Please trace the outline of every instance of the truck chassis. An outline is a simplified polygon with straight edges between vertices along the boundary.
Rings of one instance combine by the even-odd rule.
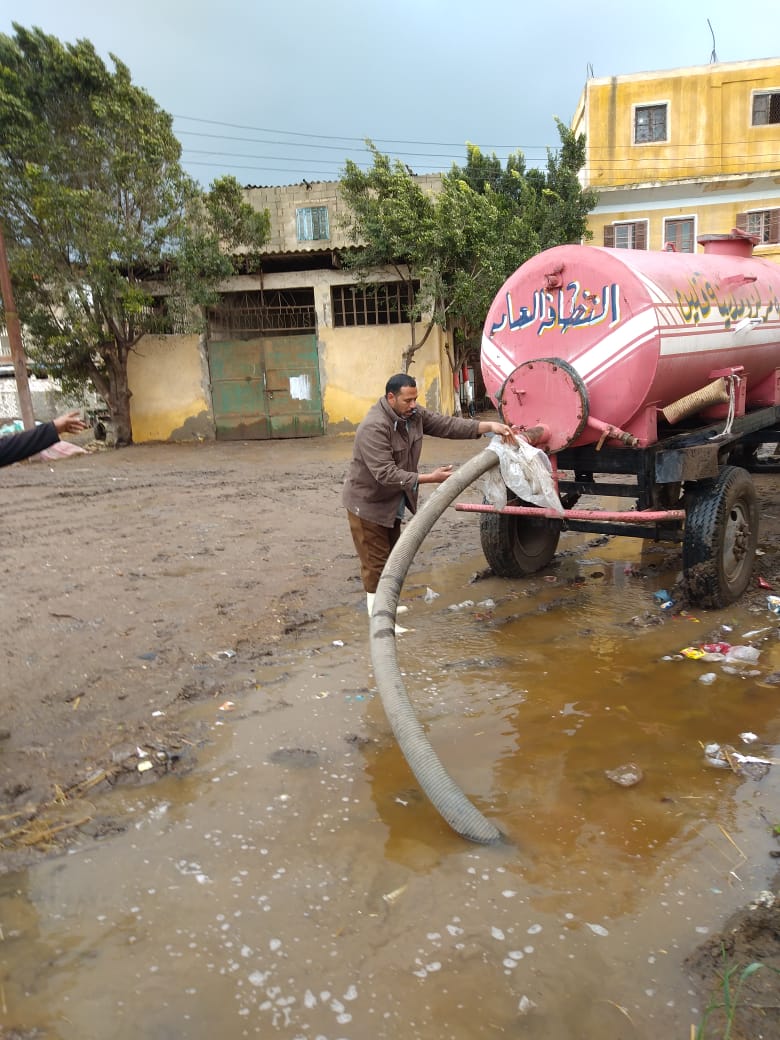
[[[562,515],[521,502],[508,490],[508,505],[502,510],[489,505],[457,504],[456,509],[481,512],[480,534],[483,551],[492,570],[501,577],[517,578],[537,572],[553,559],[562,530],[571,530],[642,538],[659,542],[682,542],[683,583],[688,602],[703,607],[723,607],[742,596],[751,577],[759,530],[759,508],[751,472],[780,472],[780,458],[762,459],[757,454],[760,445],[780,443],[780,405],[758,409],[735,418],[725,432],[722,420],[705,426],[659,429],[659,440],[644,448],[605,445],[563,449],[551,458],[564,511]],[[574,509],[584,495],[620,497],[633,500],[631,513]]]

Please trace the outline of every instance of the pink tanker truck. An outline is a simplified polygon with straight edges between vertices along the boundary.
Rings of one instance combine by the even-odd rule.
[[[724,606],[741,596],[750,579],[758,536],[758,506],[751,473],[762,464],[756,453],[758,445],[780,441],[780,266],[753,256],[754,239],[737,230],[699,238],[704,253],[653,252],[570,245],[548,249],[525,263],[506,281],[490,308],[483,330],[481,365],[486,389],[505,421],[527,432],[528,439],[548,451],[565,511],[563,515],[511,500],[503,511],[487,506],[458,506],[481,511],[481,546],[494,573],[511,578],[533,573],[552,560],[563,528],[682,542],[684,586],[690,602],[703,606]],[[580,496],[596,494],[632,498],[633,506],[620,513],[575,509]]]

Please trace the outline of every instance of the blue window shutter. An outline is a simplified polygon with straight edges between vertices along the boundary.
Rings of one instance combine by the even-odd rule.
[[[296,225],[298,241],[306,241],[325,240],[329,239],[329,230],[328,207],[304,207],[296,209]]]

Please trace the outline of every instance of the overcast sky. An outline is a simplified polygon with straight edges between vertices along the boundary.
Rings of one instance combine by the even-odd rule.
[[[348,156],[366,166],[365,137],[421,174],[445,169],[464,159],[466,140],[502,157],[519,148],[531,166],[545,160],[547,147],[558,146],[555,116],[568,125],[588,75],[600,77],[708,64],[714,54],[720,63],[780,56],[780,0],[646,0],[566,0],[535,4],[504,0],[166,0],[2,0],[0,32],[13,33],[12,24],[36,26],[66,42],[89,38],[106,61],[112,52],[128,66],[135,81],[175,118],[174,127],[183,147],[182,165],[205,186],[220,174],[231,173],[243,184],[280,184],[337,179]]]

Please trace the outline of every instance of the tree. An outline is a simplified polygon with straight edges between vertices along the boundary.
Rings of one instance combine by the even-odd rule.
[[[547,170],[527,170],[522,152],[510,155],[504,167],[496,156],[485,157],[475,145],[468,145],[466,166],[455,166],[442,177],[439,189],[428,196],[404,165],[379,153],[369,140],[374,165],[366,172],[348,160],[340,189],[350,209],[348,230],[354,246],[347,258],[350,265],[364,272],[379,265],[393,265],[408,285],[419,281],[420,288],[410,312],[412,335],[402,358],[405,372],[435,324],[446,329],[449,358],[454,371],[477,350],[485,315],[504,281],[521,264],[540,251],[553,245],[590,238],[585,218],[596,202],[596,193],[582,191],[577,175],[585,159],[585,141],[556,120],[562,148],[555,153],[548,150]],[[415,340],[414,323],[425,313],[429,323],[421,339]]]
[[[132,443],[127,359],[145,333],[170,330],[174,319],[198,327],[197,309],[214,301],[218,282],[233,271],[231,256],[244,247],[248,265],[268,235],[269,217],[242,201],[240,185],[232,178],[222,178],[205,194],[180,166],[180,146],[172,131],[172,120],[145,91],[133,84],[128,68],[112,54],[113,71],[107,67],[88,40],[65,45],[37,28],[28,30],[14,24],[14,38],[0,33],[0,217],[5,229],[18,312],[27,334],[30,355],[71,389],[91,383],[106,404],[114,424],[117,446]]]
[[[344,174],[340,183],[340,190],[349,208],[346,230],[353,247],[341,253],[343,266],[365,275],[379,267],[390,266],[406,286],[407,308],[410,318],[410,342],[402,356],[403,371],[407,373],[415,353],[424,345],[434,326],[431,321],[421,341],[416,339],[416,326],[421,316],[422,305],[430,293],[428,268],[435,255],[436,229],[436,214],[434,199],[424,192],[405,165],[380,153],[369,139],[366,143],[372,154],[374,164],[367,173],[351,160],[346,161]],[[423,278],[423,292],[415,293],[413,284]]]

